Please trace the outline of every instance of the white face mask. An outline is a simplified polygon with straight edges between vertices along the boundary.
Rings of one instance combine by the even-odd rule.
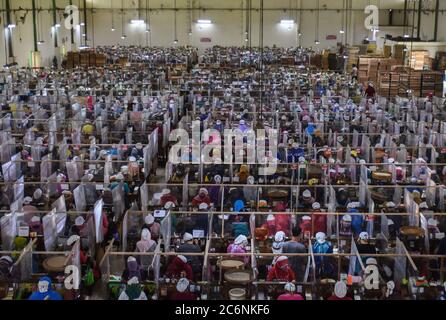
[[[40,293],[47,293],[49,288],[49,283],[46,281],[40,281],[38,284],[38,289]]]

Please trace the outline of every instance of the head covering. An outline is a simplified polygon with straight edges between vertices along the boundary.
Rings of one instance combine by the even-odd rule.
[[[0,259],[0,260],[5,261],[12,265],[13,263],[13,259],[9,256],[2,256]]]
[[[199,194],[203,194],[202,193],[206,195],[208,195],[208,190],[205,188],[200,188],[199,190]]]
[[[396,206],[394,202],[387,202],[385,206],[387,207],[385,208],[395,208]]]
[[[69,246],[71,246],[81,238],[77,235],[75,235],[71,236],[69,239],[68,237],[67,244]]]
[[[321,206],[319,202],[314,202],[312,206],[312,209],[314,210],[318,210],[322,207]]]
[[[347,287],[345,283],[346,282],[339,281],[335,283],[334,292],[335,296],[341,299],[345,298],[345,297],[347,294]]]
[[[342,219],[342,220],[346,222],[350,222],[352,221],[352,217],[349,215],[347,214],[343,216]]]
[[[267,221],[275,221],[275,219],[274,215],[270,214],[267,216]]]
[[[423,202],[419,204],[419,209],[429,209],[429,207],[426,202]]]
[[[286,234],[282,231],[280,231],[276,233],[275,236],[275,241],[278,242],[283,242],[285,240],[286,236]]]
[[[293,294],[296,290],[296,286],[293,283],[289,282],[287,284],[286,282],[285,289],[288,292],[292,292]]]
[[[40,189],[36,189],[34,192],[33,196],[35,200],[37,200],[41,198],[43,194],[43,191],[39,188]]]
[[[374,258],[368,258],[366,261],[366,265],[377,265],[377,260]]]
[[[183,236],[183,240],[186,242],[193,240],[193,235],[189,233],[185,233]]]
[[[124,179],[124,177],[122,173],[118,173],[116,176],[116,180],[121,181],[125,180]]]
[[[163,195],[169,195],[171,192],[171,190],[169,189],[163,189],[162,194]]]
[[[310,198],[311,196],[311,194],[310,189],[309,191],[308,189],[303,192],[303,197],[306,198]]]
[[[131,256],[127,259],[128,278],[130,279],[134,277],[137,277],[139,281],[141,278],[141,274],[140,269],[135,257]]]
[[[136,246],[140,253],[141,252],[148,252],[150,249],[155,243],[156,242],[152,240],[150,231],[149,230],[149,229],[144,228],[141,233],[141,240],[137,242]]]
[[[168,201],[164,206],[165,209],[169,210],[176,207],[174,202],[170,201]]]
[[[152,225],[155,221],[155,217],[154,219],[153,215],[149,214],[149,215],[145,217],[145,223],[148,225]]]
[[[182,255],[179,255],[177,258],[181,260],[183,263],[187,263],[188,261],[186,257]]]
[[[369,238],[369,234],[366,232],[361,232],[359,235],[359,239],[362,240],[368,240]]]
[[[176,287],[177,291],[181,293],[185,292],[189,286],[189,281],[185,278],[183,278],[179,280]]]
[[[321,244],[325,242],[326,236],[326,234],[322,232],[319,232],[316,234],[316,238],[317,242]]]
[[[25,206],[26,205],[32,204],[30,203],[34,200],[30,197],[25,197],[23,203],[24,201]]]
[[[247,237],[243,235],[239,235],[234,241],[234,244],[237,245],[247,245],[248,241]]]
[[[84,225],[85,221],[85,219],[81,216],[80,216],[76,218],[75,221],[75,225],[79,227],[83,225]]]

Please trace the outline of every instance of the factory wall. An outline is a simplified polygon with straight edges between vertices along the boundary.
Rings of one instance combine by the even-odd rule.
[[[134,0],[130,1],[112,0],[87,0],[87,37],[89,46],[108,45],[135,45],[174,46],[175,34],[174,22],[175,12],[177,17],[177,32],[178,46],[191,45],[199,48],[201,52],[206,48],[215,45],[232,46],[259,45],[259,0],[252,0],[252,26],[250,43],[245,41],[246,13],[243,9],[246,5],[246,1],[232,0],[177,0],[177,11],[172,10],[175,0]],[[268,46],[290,47],[299,45],[321,49],[333,48],[346,37],[348,44],[359,44],[367,37],[371,38],[373,34],[364,27],[365,14],[363,9],[370,3],[380,7],[380,31],[377,35],[377,43],[383,45],[385,34],[403,35],[403,28],[395,26],[387,27],[389,14],[389,9],[394,9],[393,25],[402,25],[404,0],[352,0],[352,10],[348,14],[348,24],[347,33],[343,35],[339,32],[342,27],[343,13],[342,9],[343,0],[320,0],[319,23],[319,36],[316,35],[316,0],[264,0],[264,26],[263,45]],[[39,40],[45,41],[38,47],[41,52],[43,65],[50,65],[54,55],[59,57],[61,52],[74,50],[84,43],[82,35],[83,27],[74,28],[74,44],[71,43],[71,31],[64,28],[63,8],[69,4],[69,0],[57,0],[57,23],[61,24],[60,28],[53,28],[52,0],[36,0],[38,8],[42,9],[38,14],[38,26]],[[20,10],[12,12],[13,20],[17,26],[12,31],[15,60],[22,66],[27,65],[29,55],[33,48],[33,20],[31,11]],[[425,11],[422,16],[421,38],[427,41],[433,39],[434,21],[434,13]],[[446,42],[446,14],[441,12],[439,16],[439,42]],[[6,32],[0,32],[0,64],[7,62],[6,46]],[[31,0],[11,0],[12,9],[31,9]],[[150,21],[150,33],[145,32],[146,26],[131,25],[129,20],[139,18]],[[290,29],[280,24],[280,19],[293,19],[297,23]],[[212,19],[212,25],[205,26],[196,24],[197,19]],[[427,1],[426,9],[434,9],[435,1]],[[149,19],[146,18],[145,3],[149,3],[150,10]],[[73,4],[82,8],[83,0],[72,0]],[[446,10],[446,1],[440,1],[440,10]],[[409,25],[412,25],[413,14],[408,14]],[[5,9],[5,0],[0,0],[1,9]],[[326,40],[329,35],[337,36],[335,40]],[[1,22],[5,26],[5,17],[2,11]],[[55,32],[58,39],[58,48],[55,48]],[[303,35],[298,37],[298,24]],[[192,4],[195,10],[186,10]],[[314,41],[318,38],[320,44],[316,46]],[[299,14],[298,7],[303,9],[302,15]],[[111,32],[113,22],[116,30]],[[83,22],[83,13],[81,9],[80,15]],[[126,39],[121,39],[122,34],[126,35]],[[124,4],[124,13],[120,12]],[[412,29],[406,31],[412,33]]]

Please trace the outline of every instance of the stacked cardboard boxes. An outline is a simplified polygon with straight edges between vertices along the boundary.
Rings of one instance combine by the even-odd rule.
[[[425,70],[425,67],[429,69],[432,69],[432,60],[429,55],[429,51],[420,50],[416,50],[418,51],[411,51],[410,56],[410,60],[409,62],[411,67],[415,70]]]
[[[80,67],[101,67],[105,66],[106,62],[106,56],[103,54],[99,54],[92,51],[83,51],[81,52],[68,52],[66,59],[66,68],[70,69]]]
[[[400,74],[400,95],[404,96],[410,90],[414,96],[419,97],[424,97],[431,93],[437,96],[441,97],[443,89],[443,72],[415,70],[410,68],[405,68]]]
[[[359,53],[359,47],[351,47],[347,48],[348,55],[347,68],[347,72],[351,73],[353,65],[358,65]]]

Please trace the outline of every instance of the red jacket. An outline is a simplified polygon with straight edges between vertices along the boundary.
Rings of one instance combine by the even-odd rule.
[[[284,260],[280,261],[277,261],[273,267],[269,270],[267,277],[267,282],[271,282],[276,280],[281,281],[291,282],[296,280],[295,274],[288,264],[288,260]]]

